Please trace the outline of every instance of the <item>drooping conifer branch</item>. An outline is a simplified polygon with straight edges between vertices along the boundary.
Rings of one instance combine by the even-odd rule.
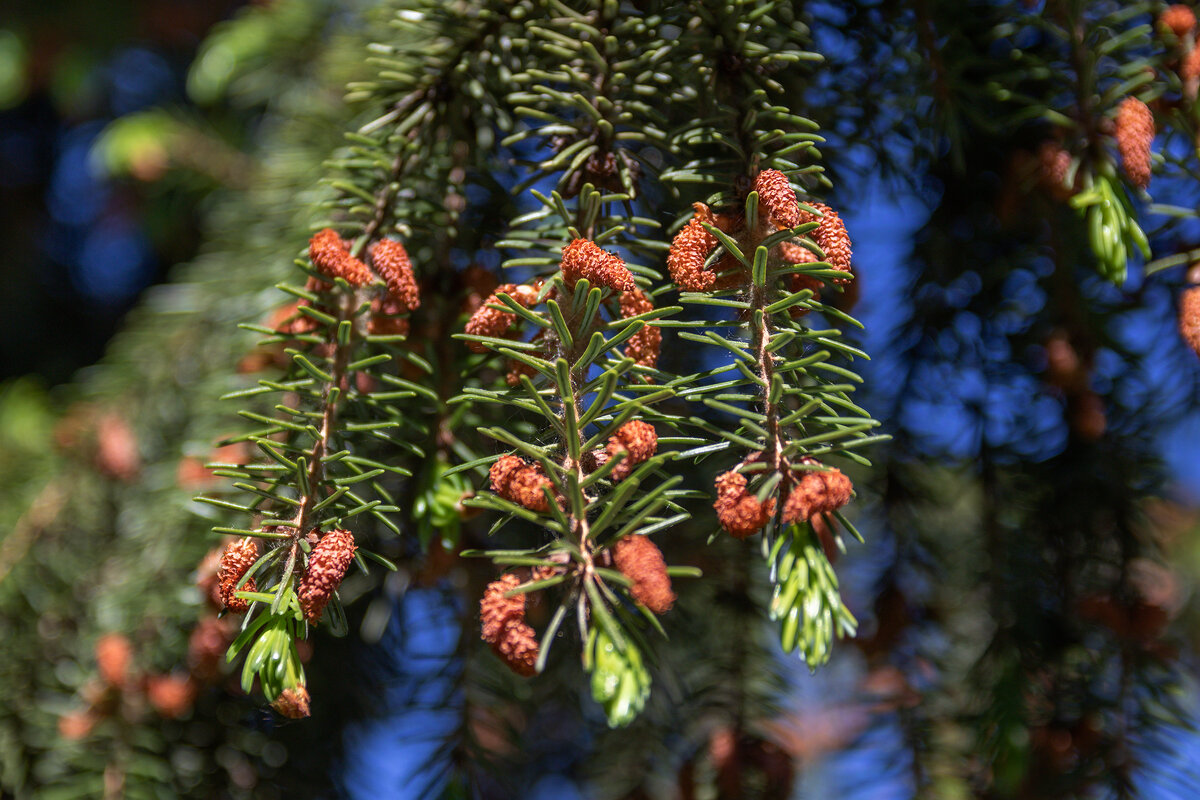
[[[847,452],[872,440],[866,432],[877,424],[845,395],[853,386],[835,381],[859,378],[833,361],[836,355],[862,356],[862,352],[839,341],[837,329],[811,330],[800,323],[811,311],[841,322],[854,321],[818,300],[825,283],[844,284],[850,269],[849,241],[838,214],[822,204],[800,204],[788,176],[820,183],[820,168],[811,157],[815,125],[767,100],[779,87],[769,76],[772,62],[811,60],[800,37],[767,43],[754,40],[758,25],[749,23],[705,75],[711,86],[707,116],[685,127],[676,137],[716,143],[701,157],[666,172],[663,179],[685,185],[701,174],[731,189],[695,205],[694,217],[675,237],[667,263],[686,303],[733,310],[735,322],[711,320],[710,325],[736,327],[739,337],[681,331],[681,338],[717,346],[729,362],[706,373],[711,378],[730,371],[741,377],[688,389],[686,394],[737,420],[738,429],[702,428],[743,457],[735,469],[718,476],[715,509],[722,527],[740,539],[767,528],[765,547],[777,584],[771,614],[782,621],[781,638],[786,651],[800,645],[805,659],[814,666],[827,660],[832,634],[853,631],[854,622],[837,593],[832,570],[817,544],[814,524],[824,525],[824,515],[837,513],[850,497],[849,481],[839,471],[814,460],[825,453]],[[715,31],[740,27],[740,10],[718,3],[703,10]],[[783,5],[769,5],[755,15],[790,14]]]
[[[374,84],[360,83],[353,90],[388,99],[385,114],[362,126],[331,166],[342,175],[329,181],[335,192],[327,204],[337,229],[325,228],[312,239],[309,262],[298,262],[309,276],[305,288],[283,287],[301,299],[270,326],[255,329],[274,335],[266,346],[281,347],[289,342],[290,372],[283,380],[260,379],[258,388],[234,394],[243,399],[278,391],[298,394],[301,399],[275,405],[275,418],[249,410],[242,415],[269,426],[242,438],[256,443],[270,461],[224,471],[258,498],[249,506],[203,497],[212,504],[266,514],[256,529],[218,528],[221,532],[255,536],[287,546],[271,546],[238,580],[241,599],[270,604],[259,613],[251,606],[245,634],[232,649],[271,652],[271,659],[247,657],[242,681],[247,685],[258,670],[269,699],[303,681],[292,639],[303,634],[302,609],[312,624],[323,615],[309,612],[307,605],[332,603],[334,628],[344,627],[340,606],[331,593],[345,571],[341,556],[353,553],[365,572],[365,557],[393,566],[374,551],[357,547],[344,522],[365,514],[397,534],[395,495],[411,470],[394,462],[395,451],[412,455],[422,452],[407,440],[421,435],[437,394],[388,368],[399,364],[428,375],[433,367],[405,342],[410,313],[420,305],[420,290],[405,246],[386,236],[398,228],[424,256],[435,250],[428,243],[442,238],[436,229],[396,224],[426,217],[421,202],[437,208],[450,180],[450,162],[429,174],[425,159],[444,145],[444,127],[465,111],[442,101],[462,83],[476,78],[460,66],[475,58],[488,37],[502,35],[505,3],[472,5],[465,21],[456,12],[466,9],[427,2],[418,15],[407,9],[394,19],[402,34],[384,48],[391,57]],[[332,532],[350,542],[330,556],[339,566],[325,565],[324,547]],[[390,71],[398,57],[423,65],[399,79]],[[451,499],[435,493],[436,508],[424,503],[424,516],[445,519],[440,506]],[[317,573],[326,575],[319,593],[309,584]],[[359,541],[369,538],[357,519]],[[266,489],[249,481],[268,478]],[[428,267],[424,275],[435,277],[439,271]]]
[[[593,672],[593,696],[605,704],[611,725],[628,723],[644,704],[650,681],[640,654],[645,647],[631,613],[637,607],[652,620],[653,615],[644,604],[645,567],[667,580],[661,559],[637,560],[640,583],[621,571],[621,559],[613,561],[613,548],[628,538],[661,530],[687,517],[675,501],[674,479],[643,487],[665,460],[654,425],[671,420],[651,407],[673,393],[649,384],[659,340],[646,331],[649,322],[673,313],[671,308],[656,309],[634,276],[657,277],[653,270],[630,263],[606,247],[615,244],[637,255],[647,250],[637,230],[654,224],[633,214],[632,202],[640,197],[642,177],[635,148],[658,133],[658,117],[634,89],[651,74],[655,54],[670,46],[660,36],[661,20],[622,15],[617,4],[597,2],[581,13],[560,6],[529,27],[539,36],[538,46],[562,59],[558,68],[511,97],[515,113],[541,122],[509,138],[507,145],[541,134],[556,152],[533,165],[527,182],[551,177],[559,188],[549,196],[534,192],[543,207],[518,221],[500,247],[548,251],[548,255],[511,259],[506,267],[552,267],[555,271],[521,286],[506,286],[467,325],[465,338],[512,360],[508,391],[469,389],[468,396],[543,416],[551,439],[543,445],[520,442],[500,428],[483,430],[520,454],[503,455],[491,465],[489,482],[494,494],[479,495],[477,504],[535,521],[553,535],[548,546],[493,557],[499,563],[533,564],[535,573],[509,591],[524,592],[565,584],[557,613],[543,636],[537,666],[540,672],[567,609],[574,608],[586,667]],[[525,670],[518,642],[526,635],[518,613],[510,626],[485,624],[484,638],[518,671]],[[533,332],[515,338],[509,328],[519,323]]]

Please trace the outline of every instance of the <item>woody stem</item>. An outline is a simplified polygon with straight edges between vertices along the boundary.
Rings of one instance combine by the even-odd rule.
[[[778,413],[778,403],[773,399],[771,389],[775,374],[774,357],[769,349],[772,331],[771,321],[766,309],[768,302],[767,286],[770,278],[760,286],[752,282],[750,296],[750,322],[752,342],[761,384],[763,410],[767,437],[765,453],[774,471],[783,473],[786,468],[783,457],[783,446]]]
[[[356,332],[352,323],[349,336],[343,344],[339,339],[335,331],[332,362],[330,372],[331,379],[325,388],[321,423],[316,440],[310,450],[306,476],[307,489],[299,500],[295,516],[290,524],[293,530],[293,537],[297,540],[307,532],[313,507],[319,500],[320,487],[324,477],[324,465],[322,460],[327,454],[336,423],[338,404],[351,355],[356,345]],[[360,300],[358,291],[342,296],[339,307],[338,323],[351,320]]]
[[[582,351],[580,320],[577,314],[569,313],[564,320],[575,341],[571,348],[561,341],[557,341],[556,356],[565,359],[571,367],[569,373],[570,392],[562,398],[562,430],[577,429],[578,442],[564,442],[563,467],[574,474],[576,481],[581,484],[586,476],[582,462],[583,454],[582,450],[586,440],[583,430],[578,427],[581,403],[580,390],[584,377],[584,368],[575,366]],[[581,551],[587,550],[583,546],[589,536],[589,527],[585,514],[572,519],[573,531]],[[574,289],[566,289],[572,295],[564,298],[563,306],[568,309],[574,308]],[[578,450],[579,458],[572,455],[572,450]]]

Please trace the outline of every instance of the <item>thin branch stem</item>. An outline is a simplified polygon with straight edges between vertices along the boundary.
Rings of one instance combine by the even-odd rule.
[[[347,367],[358,341],[353,323],[349,339],[343,344],[338,341],[336,335],[333,342],[333,361],[330,372],[332,380],[327,384],[324,394],[322,417],[319,436],[309,452],[310,461],[307,473],[307,491],[303,493],[292,524],[294,539],[306,535],[310,522],[311,511],[318,501],[324,478],[324,464],[322,460],[329,451],[329,443],[335,431],[338,407],[347,373]],[[359,291],[343,295],[339,308],[338,323],[351,320],[362,298]],[[336,388],[338,397],[331,398]]]

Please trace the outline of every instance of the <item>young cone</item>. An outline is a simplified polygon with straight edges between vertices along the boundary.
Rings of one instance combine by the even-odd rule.
[[[1185,82],[1194,81],[1200,78],[1200,42],[1194,42],[1192,48],[1182,60],[1179,69],[1179,76]],[[1190,95],[1195,96],[1194,88]]]
[[[310,716],[310,697],[304,684],[299,684],[294,688],[284,689],[272,704],[273,708],[283,716],[292,719],[302,719]]]
[[[336,232],[329,228],[325,228],[310,238],[309,249],[310,259],[317,270],[331,278],[341,277],[354,286],[364,286],[370,284],[374,279],[370,270],[359,260],[350,255],[348,244]]]
[[[151,705],[161,716],[171,719],[181,718],[191,710],[199,688],[190,678],[180,675],[153,675],[146,680],[146,695]]]
[[[1184,290],[1180,298],[1178,318],[1179,333],[1195,353],[1200,357],[1200,286],[1193,286]]]
[[[314,625],[318,623],[327,604],[343,578],[356,550],[354,538],[350,531],[338,529],[326,533],[312,550],[309,556],[308,566],[297,592],[301,608],[308,622]]]
[[[1118,108],[1115,136],[1124,171],[1130,182],[1141,189],[1147,188],[1151,177],[1151,147],[1155,134],[1155,125],[1152,113],[1145,103],[1134,97],[1126,97]]]
[[[525,612],[526,598],[524,593],[506,597],[506,593],[520,585],[521,581],[515,574],[507,573],[495,581],[489,583],[480,601],[481,638],[490,644],[494,644],[502,638],[505,629],[512,624],[523,620]]]
[[[822,216],[806,213],[801,215],[803,222],[817,222],[819,226],[811,235],[813,239],[825,254],[827,262],[836,270],[851,273],[851,242],[844,222],[836,211],[823,203],[815,203],[811,206],[820,212]],[[837,279],[833,282],[841,284],[850,283],[850,278]]]
[[[207,616],[199,621],[189,636],[187,662],[191,675],[199,681],[214,681],[220,677],[222,666],[226,663],[225,654],[237,630],[229,618],[222,619],[215,616]]]
[[[259,557],[259,548],[256,540],[251,537],[247,537],[229,543],[223,552],[218,570],[219,594],[225,608],[236,613],[248,611],[249,602],[234,595],[238,590],[238,583]],[[240,589],[244,591],[255,591],[255,580],[251,577]]]
[[[619,453],[625,452],[625,456],[613,469],[611,475],[613,480],[618,482],[625,479],[636,466],[643,463],[655,454],[657,447],[657,435],[653,426],[638,420],[633,420],[621,426],[609,439],[606,445],[606,451],[609,458],[613,458]]]
[[[84,738],[89,735],[101,718],[94,710],[87,710],[71,712],[59,717],[57,726],[59,734],[64,740],[75,741]]]
[[[712,213],[708,207],[701,203],[695,203],[693,217],[673,238],[667,260],[668,271],[673,282],[683,291],[702,292],[711,287],[716,281],[716,273],[703,268],[708,256],[719,243],[716,237],[704,227],[703,223],[715,224]]]
[[[587,279],[592,286],[602,286],[618,291],[631,291],[636,288],[632,275],[621,258],[604,250],[588,239],[575,239],[563,248],[561,267],[564,282],[572,289],[579,279]]]
[[[767,523],[775,511],[775,501],[773,497],[765,503],[760,503],[755,495],[746,490],[747,481],[744,475],[732,470],[717,476],[715,483],[719,499],[713,504],[720,523],[725,530],[738,539],[745,539],[760,531]]]
[[[549,510],[549,505],[543,492],[543,487],[553,489],[553,484],[545,474],[539,464],[532,464],[515,455],[508,455],[500,458],[492,466],[489,471],[490,482],[493,489],[498,495],[531,510],[545,512]]]
[[[795,194],[786,175],[778,170],[768,169],[759,172],[754,181],[754,191],[758,193],[759,201],[760,217],[767,219],[778,229],[795,227],[802,223],[801,212]]]
[[[662,333],[658,326],[648,323],[630,338],[624,353],[639,365],[655,369],[661,351]],[[622,318],[629,318],[654,310],[654,304],[647,294],[640,289],[622,292],[619,302],[620,311]]]
[[[410,308],[390,295],[373,299],[370,306],[371,314],[368,320],[368,333],[374,335],[407,335],[410,329],[410,320],[404,317],[396,316],[408,312]]]
[[[813,263],[817,261],[816,255],[806,247],[789,242],[783,242],[778,247],[779,254],[786,264],[793,264]],[[787,276],[789,291],[797,292],[807,289],[812,291],[814,300],[820,300],[820,292],[823,287],[821,280],[812,276],[797,273],[793,273]],[[794,318],[807,314],[809,309],[799,304],[790,308],[790,315]]]
[[[499,641],[492,645],[493,650],[513,672],[523,677],[531,677],[536,674],[536,664],[539,653],[539,646],[534,630],[523,622],[516,622],[506,628]]]
[[[672,607],[676,597],[672,590],[664,559],[660,550],[648,537],[641,535],[627,535],[617,542],[612,549],[613,560],[618,570],[633,581],[630,593],[634,599],[656,614],[664,614]]]
[[[464,332],[471,335],[499,338],[505,338],[510,328],[518,322],[516,312],[497,310],[488,306],[504,306],[497,293],[504,293],[524,307],[528,307],[536,300],[537,288],[512,284],[504,284],[497,287],[474,312],[466,324]],[[488,351],[487,345],[476,342],[468,342],[466,347],[473,352],[484,353]]]
[[[118,687],[123,687],[128,677],[133,658],[133,650],[130,641],[123,635],[115,633],[109,633],[102,636],[96,641],[95,652],[99,672],[102,679],[111,686]]]
[[[1170,31],[1177,37],[1182,39],[1190,33],[1196,26],[1196,16],[1192,9],[1182,4],[1175,4],[1170,6],[1162,12],[1159,18],[1160,26]]]
[[[1071,165],[1071,154],[1057,142],[1050,139],[1041,143],[1038,150],[1038,183],[1055,198],[1061,200],[1068,199],[1073,192],[1072,188],[1066,184]]]
[[[784,505],[783,520],[788,523],[811,520],[816,515],[830,513],[846,505],[850,501],[853,488],[851,482],[841,471],[835,468],[831,468],[826,471],[807,471],[791,490]]]
[[[387,284],[389,294],[405,311],[412,311],[420,306],[420,297],[411,262],[403,245],[391,239],[382,239],[373,245],[370,252],[372,265]]]
[[[524,677],[535,675],[539,647],[533,629],[524,622],[526,599],[523,593],[506,598],[505,594],[520,585],[521,581],[516,575],[508,573],[488,585],[480,602],[481,638],[492,646],[493,651],[516,673]]]

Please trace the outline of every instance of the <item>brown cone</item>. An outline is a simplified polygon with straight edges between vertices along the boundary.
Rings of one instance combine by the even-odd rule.
[[[534,675],[539,648],[533,629],[524,622],[526,594],[519,594],[505,598],[506,593],[520,585],[521,581],[516,575],[508,573],[488,585],[480,602],[481,638],[492,646],[493,651],[517,674],[527,677]]]
[[[651,368],[655,368],[661,351],[662,333],[658,326],[648,323],[631,337],[626,346],[625,355],[633,359],[639,365]],[[654,310],[654,304],[647,294],[640,289],[622,292],[619,302],[620,312],[623,318],[629,318]]]
[[[747,481],[744,475],[732,470],[718,476],[715,483],[718,494],[718,498],[714,505],[719,521],[723,528],[737,539],[744,539],[758,532],[767,524],[775,510],[775,498],[769,498],[766,503],[760,503],[755,494],[746,491]]]
[[[656,614],[664,614],[672,607],[676,597],[672,590],[664,559],[660,550],[648,537],[640,535],[628,535],[617,542],[612,549],[613,560],[618,570],[633,581],[630,593],[634,599]]]
[[[673,282],[683,291],[700,292],[709,289],[715,282],[717,277],[715,272],[705,270],[704,265],[708,256],[718,245],[718,239],[703,227],[703,223],[716,224],[712,213],[706,205],[695,203],[693,217],[673,238],[667,260],[668,271]]]
[[[1122,101],[1117,114],[1115,136],[1124,171],[1130,182],[1141,189],[1147,188],[1151,178],[1151,148],[1155,133],[1155,125],[1153,115],[1145,103],[1134,97],[1127,97]]]
[[[310,624],[318,623],[328,602],[342,581],[357,548],[352,533],[347,530],[336,529],[325,534],[310,552],[307,568],[297,590],[300,606]]]
[[[409,256],[401,243],[388,239],[381,239],[372,246],[370,251],[372,266],[386,282],[390,297],[399,304],[402,310],[410,311],[420,307],[420,298],[418,288]]]
[[[372,274],[365,264],[350,254],[349,245],[336,232],[326,227],[311,238],[309,244],[309,255],[314,267],[323,274],[331,278],[341,277],[353,286],[364,286],[372,283],[374,279]]]
[[[759,196],[760,217],[767,219],[777,228],[793,228],[801,223],[801,214],[795,194],[786,175],[778,170],[767,169],[759,172],[754,181],[754,190]]]
[[[564,283],[572,289],[578,280],[587,279],[592,286],[601,286],[617,291],[631,291],[636,288],[633,277],[622,259],[618,256],[602,249],[592,241],[587,239],[575,239],[563,248],[561,263],[561,269]]]
[[[1185,289],[1180,298],[1179,306],[1178,323],[1180,334],[1195,353],[1200,357],[1200,286],[1195,286]]]
[[[826,471],[815,471],[805,472],[796,485],[791,488],[784,506],[783,521],[789,523],[812,520],[816,515],[830,513],[844,506],[849,502],[853,489],[851,481],[839,469],[831,468]]]
[[[310,697],[305,685],[301,684],[292,689],[284,689],[272,704],[273,708],[284,717],[291,719],[302,719],[310,716]]]
[[[637,465],[642,464],[654,455],[657,449],[657,435],[654,427],[640,420],[633,420],[621,426],[609,439],[606,446],[607,455],[611,458],[624,451],[627,455],[613,469],[611,475],[613,481],[618,482],[625,479]]]
[[[258,542],[250,536],[229,543],[223,552],[218,570],[219,593],[224,607],[236,613],[248,611],[249,601],[235,596],[238,590],[237,584],[259,557]],[[242,587],[242,591],[256,591],[255,580],[251,577]]]

